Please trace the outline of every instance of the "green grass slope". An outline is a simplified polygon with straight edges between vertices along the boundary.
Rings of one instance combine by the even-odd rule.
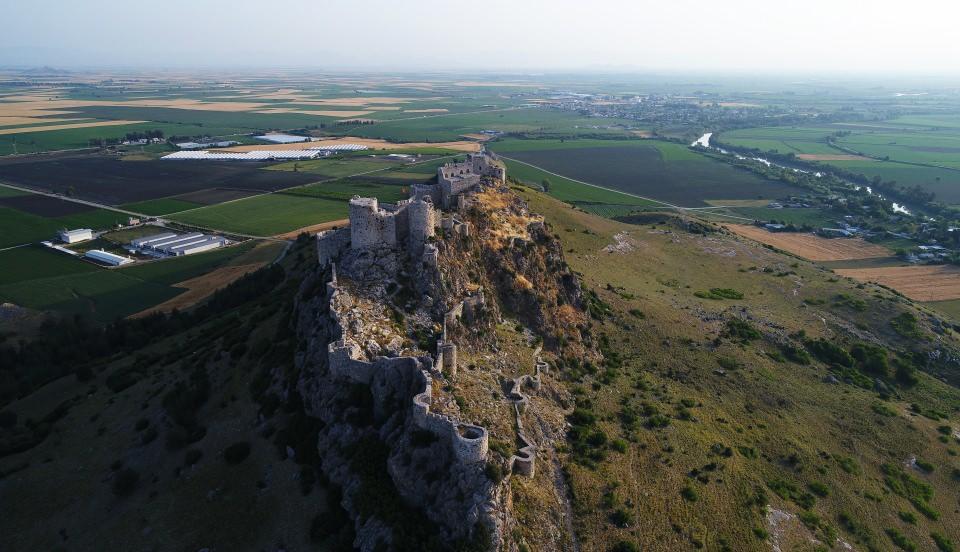
[[[582,550],[770,550],[774,545],[784,550],[894,550],[912,543],[919,550],[936,550],[933,533],[960,543],[957,501],[960,490],[960,391],[923,372],[912,387],[896,382],[897,351],[957,350],[957,335],[941,321],[886,290],[836,278],[830,271],[725,233],[689,233],[682,223],[651,215],[631,225],[600,219],[534,192],[523,192],[561,238],[569,264],[582,274],[595,320],[590,332],[599,338],[608,358],[603,366],[583,366],[573,357],[556,362],[575,399],[565,463],[573,499],[574,525]],[[803,345],[822,337],[846,351],[858,343],[878,346],[851,367],[827,364]],[[628,244],[612,251],[604,249],[614,243]]]

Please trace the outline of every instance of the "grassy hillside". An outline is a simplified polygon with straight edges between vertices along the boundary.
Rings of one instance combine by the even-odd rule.
[[[603,367],[579,366],[575,358],[559,361],[576,402],[565,463],[574,502],[575,526],[583,550],[771,550],[841,550],[846,542],[856,550],[937,550],[932,534],[959,543],[960,443],[960,391],[922,372],[913,386],[898,383],[893,371],[897,351],[937,349],[958,344],[955,332],[930,333],[930,318],[889,291],[836,278],[830,271],[720,232],[703,234],[686,232],[676,219],[638,218],[636,226],[606,220],[575,210],[537,193],[525,192],[535,210],[543,213],[561,239],[572,267],[583,274],[586,289],[594,293],[595,332],[606,344],[607,361]],[[889,351],[886,377],[858,362],[852,367],[829,366],[803,345],[822,337],[846,350],[858,343],[873,344]],[[906,313],[920,318],[916,326],[899,325]],[[606,245],[627,244],[616,252],[605,252]]]
[[[19,506],[0,518],[4,550],[130,550],[147,545],[165,549],[309,549],[352,540],[352,526],[327,506],[338,502],[317,486],[316,426],[302,416],[296,392],[286,402],[265,387],[270,370],[288,373],[295,348],[287,323],[304,269],[316,262],[306,241],[293,249],[282,265],[245,277],[193,315],[130,322],[122,329],[110,330],[110,348],[101,351],[94,337],[78,348],[97,359],[63,362],[70,374],[0,408],[0,492]],[[8,389],[8,371],[0,369],[0,388]],[[53,326],[45,331],[48,338],[62,328]],[[82,326],[71,327],[71,332],[86,332]]]

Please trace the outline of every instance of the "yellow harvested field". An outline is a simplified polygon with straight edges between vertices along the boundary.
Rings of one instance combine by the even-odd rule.
[[[341,228],[349,226],[349,219],[341,219],[317,224],[300,228],[296,230],[274,236],[275,238],[284,239],[295,239],[302,233],[315,233],[336,228]]]
[[[43,123],[60,123],[85,120],[84,118],[40,118],[16,116],[12,116],[10,117],[0,117],[0,126],[14,126],[31,125]]]
[[[653,133],[651,131],[645,130],[635,130],[631,131],[631,133],[636,136],[643,138],[651,138],[653,137]]]
[[[289,144],[252,145],[236,146],[217,151],[241,152],[254,151],[307,149],[312,147],[351,144],[365,145],[372,149],[381,149],[428,148],[441,148],[467,152],[479,151],[481,146],[478,142],[470,141],[442,142],[419,142],[397,143],[376,139],[346,137],[334,139],[328,139],[310,142],[304,142]]]
[[[796,156],[798,159],[814,161],[840,161],[863,160],[873,160],[871,158],[850,154],[797,154]]]
[[[82,123],[63,124],[53,125],[25,127],[5,128],[0,129],[0,135],[17,134],[27,132],[43,132],[47,131],[94,127],[115,126],[119,126],[146,122],[148,121],[126,120],[115,120],[113,121],[98,121]]]
[[[408,109],[404,110],[404,113],[441,113],[448,112],[448,109],[442,108],[432,108],[428,109]]]
[[[913,300],[922,302],[960,299],[960,268],[946,265],[936,265],[932,266],[918,266],[854,269],[835,269],[835,273],[864,282],[874,282],[894,289]]]
[[[841,238],[827,239],[812,234],[789,232],[771,232],[759,227],[748,225],[729,224],[724,226],[737,234],[780,249],[804,258],[815,261],[834,261],[888,257],[892,255],[891,251],[881,246],[867,242],[861,239]]]
[[[221,267],[203,275],[177,283],[173,286],[186,289],[186,291],[175,297],[158,305],[131,315],[130,318],[138,318],[158,312],[169,312],[175,309],[182,310],[193,306],[210,296],[219,289],[223,288],[246,274],[255,271],[267,263],[264,262]]]
[[[486,141],[491,139],[492,137],[491,135],[478,133],[468,133],[466,134],[462,134],[461,137],[466,138],[471,140],[482,141]]]

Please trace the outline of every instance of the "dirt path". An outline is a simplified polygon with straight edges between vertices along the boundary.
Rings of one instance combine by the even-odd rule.
[[[342,219],[338,220],[330,221],[304,227],[285,233],[273,236],[274,238],[281,239],[286,239],[290,240],[295,239],[302,233],[315,233],[326,230],[344,227],[349,225],[349,219]]]

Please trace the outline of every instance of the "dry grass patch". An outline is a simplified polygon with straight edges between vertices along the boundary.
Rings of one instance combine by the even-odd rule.
[[[210,296],[218,290],[230,284],[246,274],[254,271],[265,265],[265,261],[258,263],[220,267],[206,274],[177,283],[175,287],[187,289],[186,291],[175,297],[158,305],[131,315],[131,318],[137,318],[160,312],[170,312],[175,309],[182,310],[193,306]]]
[[[860,269],[836,269],[835,272],[843,276],[866,282],[874,282],[894,289],[913,300],[922,302],[960,299],[960,268],[946,265],[935,265],[931,266],[916,266]]]
[[[340,228],[349,226],[349,219],[340,219],[321,223],[304,227],[282,234],[274,236],[275,238],[284,239],[295,239],[302,233],[315,233],[336,228]]]
[[[888,257],[893,254],[889,249],[860,239],[842,238],[827,239],[811,234],[784,232],[774,233],[755,226],[730,224],[725,226],[737,234],[774,247],[813,261],[834,261]]]

